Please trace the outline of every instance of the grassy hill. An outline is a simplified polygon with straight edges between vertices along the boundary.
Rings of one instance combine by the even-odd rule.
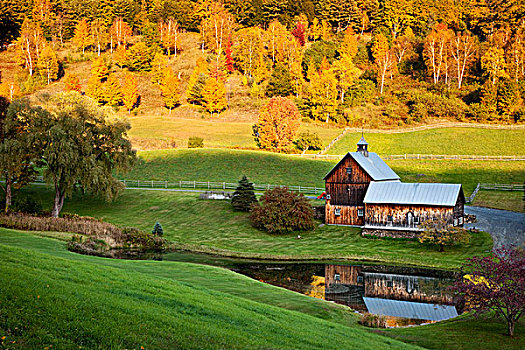
[[[411,346],[382,336],[371,334],[353,324],[343,325],[296,311],[292,311],[266,303],[253,300],[255,295],[274,294],[277,298],[284,296],[295,299],[323,314],[322,309],[340,312],[340,308],[311,298],[266,285],[218,268],[173,262],[109,261],[104,259],[81,256],[64,251],[63,244],[17,232],[0,229],[0,308],[1,312],[0,327],[3,348],[112,349],[138,349],[183,348],[187,349],[306,348],[349,348],[372,349],[382,348],[403,349]],[[179,280],[180,275],[193,276],[207,275],[210,280],[227,281],[243,290],[248,297],[241,297],[186,279]]]
[[[369,150],[382,155],[405,154],[468,155],[490,155],[494,156],[503,155],[525,155],[525,130],[507,130],[472,128],[440,128],[413,132],[388,134],[382,133],[368,133],[364,136],[369,144]],[[356,144],[361,137],[361,133],[348,133],[329,150],[328,154],[346,154],[346,152],[355,150]]]
[[[255,183],[312,186],[324,187],[323,178],[338,160],[319,160],[302,158],[297,156],[281,155],[275,153],[234,150],[196,149],[194,150],[173,150],[145,151],[139,153],[140,161],[133,171],[123,176],[128,179],[177,181],[184,180],[237,182],[243,175],[247,175],[250,180]],[[467,194],[473,191],[478,182],[489,183],[504,183],[521,182],[525,177],[525,162],[436,160],[390,160],[386,162],[401,176],[402,181],[458,183],[462,183]]]
[[[297,239],[297,233],[282,235],[270,235],[251,226],[247,213],[234,211],[228,201],[210,201],[200,200],[197,193],[188,193],[136,190],[126,190],[114,203],[107,203],[102,200],[85,195],[77,194],[66,201],[63,210],[81,215],[93,216],[121,226],[134,226],[146,231],[150,231],[157,220],[164,227],[164,237],[172,242],[175,247],[179,248],[238,257],[265,258],[286,260],[300,259],[304,260],[335,259],[365,260],[397,264],[417,265],[453,269],[459,267],[467,257],[489,253],[492,247],[492,240],[489,234],[485,233],[474,234],[469,245],[448,248],[442,254],[433,247],[423,246],[419,242],[407,241],[377,240],[360,237],[360,229],[340,226],[323,226],[309,232],[301,232],[301,240]],[[48,210],[52,202],[53,192],[41,186],[25,189],[27,194],[39,200]]]
[[[427,326],[389,330],[377,332],[357,325],[357,316],[346,307],[326,302],[259,282],[221,268],[168,261],[134,261],[106,259],[75,254],[67,251],[63,242],[28,233],[0,228],[0,347],[12,349],[55,348],[59,349],[160,348],[301,348],[394,349],[412,347],[383,335],[432,349],[520,349],[525,345],[524,323],[518,324],[515,337],[511,339],[503,335],[506,326],[502,321],[491,318],[476,319],[468,316]]]

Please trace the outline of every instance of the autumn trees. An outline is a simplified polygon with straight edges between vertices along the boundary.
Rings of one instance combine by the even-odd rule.
[[[259,148],[269,150],[280,152],[286,151],[291,145],[300,125],[300,115],[294,103],[286,97],[275,97],[270,99],[268,103],[262,107],[259,113],[259,117],[257,122],[253,127],[253,134],[256,142]]]

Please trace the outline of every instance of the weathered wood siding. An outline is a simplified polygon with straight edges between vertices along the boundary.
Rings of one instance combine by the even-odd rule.
[[[416,228],[422,223],[430,219],[443,219],[452,224],[454,216],[454,207],[448,207],[425,206],[417,205],[407,205],[385,204],[367,204],[365,211],[365,225],[372,226],[410,228]],[[419,218],[419,225],[415,224],[415,218]],[[412,215],[412,222],[409,223],[409,216]],[[389,217],[391,217],[392,221],[389,221]]]
[[[453,210],[453,216],[454,220],[459,220],[461,217],[461,221],[457,221],[459,226],[463,226],[464,208],[465,203],[465,199],[463,193],[460,193],[460,195],[457,200],[456,204]]]
[[[326,179],[326,193],[330,195],[330,200],[327,200],[325,215],[325,222],[329,224],[354,225],[363,225],[364,221],[363,217],[358,217],[358,209],[364,209],[363,201],[370,182],[373,180],[351,156],[346,156],[338,165]],[[335,216],[335,209],[340,209],[340,215]],[[351,168],[351,174],[348,173],[347,168]]]
[[[364,273],[365,297],[371,297],[401,300],[417,302],[448,304],[453,304],[453,298],[447,290],[448,282],[436,278],[389,274],[375,273]]]
[[[335,265],[329,264],[325,264],[325,286],[329,287],[333,285],[338,283],[343,284],[358,285],[357,276],[361,274],[362,268],[361,266]],[[338,274],[341,280],[337,281],[336,282],[335,275]]]
[[[325,224],[344,225],[357,225],[362,226],[364,223],[364,216],[358,217],[358,210],[363,210],[364,215],[364,206],[352,206],[338,205],[334,205],[327,203],[325,207]],[[336,215],[336,210],[339,209],[339,215]]]

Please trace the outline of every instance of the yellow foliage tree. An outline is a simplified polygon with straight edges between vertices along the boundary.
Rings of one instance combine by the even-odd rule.
[[[114,57],[114,62],[121,68],[125,65],[127,57],[127,50],[125,45],[119,45],[115,51]]]
[[[219,114],[219,113],[227,108],[226,91],[224,83],[220,82],[213,78],[208,78],[206,81],[202,90],[202,94],[206,110],[209,111],[212,116],[215,112]]]
[[[350,26],[345,32],[344,37],[339,50],[340,54],[343,55],[348,56],[351,60],[356,56],[358,49],[358,45],[357,38],[354,32]]]
[[[91,23],[90,30],[93,45],[97,52],[98,56],[102,55],[101,54],[101,50],[107,46],[108,38],[107,28],[103,20],[99,18],[97,18]]]
[[[380,93],[383,94],[384,84],[385,78],[387,74],[392,73],[396,66],[396,60],[395,55],[391,49],[388,40],[384,35],[380,33],[374,39],[372,47],[372,52],[378,73],[381,79]]]
[[[115,74],[109,74],[106,82],[103,87],[104,93],[104,101],[108,104],[112,106],[119,105],[122,101],[122,93],[120,83],[118,79]]]
[[[335,62],[332,67],[334,73],[337,80],[337,85],[339,93],[341,99],[341,103],[344,103],[345,92],[348,90],[359,76],[361,72],[354,64],[351,58],[347,55],[343,55],[340,59]]]
[[[136,79],[132,73],[127,73],[124,79],[124,83],[122,87],[122,98],[124,106],[128,109],[128,112],[132,112],[131,111],[137,103],[139,98],[138,87]]]
[[[93,60],[91,67],[91,75],[95,77],[99,80],[102,81],[106,79],[107,79],[108,73],[108,68],[102,57],[99,56]]]
[[[58,72],[59,68],[58,60],[54,51],[50,46],[46,46],[40,55],[39,59],[37,63],[37,67],[40,74],[43,78],[47,80],[48,86],[52,80],[56,80],[58,76]]]
[[[87,84],[86,95],[90,97],[96,101],[98,103],[103,103],[104,101],[104,92],[102,84],[100,80],[95,75],[91,75],[89,79]]]
[[[45,41],[42,29],[39,23],[29,20],[27,17],[22,24],[20,31],[20,35],[15,44],[17,55],[17,59],[18,63],[28,70],[31,77],[35,71],[35,70],[39,56],[45,45]]]
[[[506,64],[505,59],[504,52],[503,48],[490,47],[481,58],[481,63],[482,67],[485,71],[489,78],[492,84],[495,85],[498,78],[508,78],[506,71]]]
[[[115,18],[113,23],[109,30],[110,44],[111,54],[115,45],[119,47],[123,45],[126,46],[129,42],[132,36],[132,31],[129,25],[124,21],[122,17]]]
[[[238,43],[234,48],[234,57],[239,67],[245,75],[252,77],[253,73],[257,66],[257,64],[261,62],[260,57],[265,55],[266,51],[264,46],[263,33],[261,29],[257,27],[250,27],[242,29],[237,32]]]
[[[0,84],[0,96],[2,96],[6,98],[11,102],[22,95],[18,83],[14,81],[10,81],[6,80]]]
[[[162,45],[166,51],[169,60],[172,49],[176,58],[178,47],[180,47],[179,24],[171,18],[166,21],[160,21],[158,25],[158,29],[160,36],[160,40]]]
[[[259,148],[278,152],[282,152],[287,151],[290,147],[300,126],[300,122],[301,116],[293,101],[285,97],[273,97],[261,108],[257,122],[253,127],[253,134],[256,143]]]
[[[319,71],[315,73],[310,71],[310,84],[308,88],[308,95],[312,108],[312,114],[316,119],[328,122],[331,116],[335,116],[338,92],[337,85],[338,83],[335,75],[333,71],[330,67],[328,61],[324,58]],[[313,67],[309,67],[309,71],[314,69]]]
[[[176,107],[179,103],[180,99],[179,86],[179,80],[174,73],[171,68],[168,68],[162,79],[162,83],[160,87],[163,99],[165,105],[169,110],[170,116],[171,114],[172,108]]]
[[[160,53],[156,53],[152,61],[152,83],[159,85],[161,85],[166,70],[168,66],[168,64],[167,60],[164,55]]]
[[[75,28],[74,35],[72,41],[77,47],[82,49],[82,53],[85,54],[85,48],[93,44],[93,38],[90,34],[89,24],[87,23],[86,19],[81,19],[77,24]]]

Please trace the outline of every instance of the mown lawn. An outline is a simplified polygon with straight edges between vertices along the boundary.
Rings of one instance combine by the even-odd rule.
[[[220,268],[173,262],[133,261],[114,260],[83,256],[65,251],[64,243],[11,230],[0,229],[0,343],[3,348],[18,349],[51,348],[62,349],[169,349],[182,348],[186,349],[307,348],[356,348],[373,349],[384,348],[399,349],[413,346],[375,334],[355,325],[355,316],[343,316],[340,320],[348,320],[347,325],[320,319],[333,311],[338,318],[343,313],[351,314],[350,310],[255,281]],[[304,310],[291,311],[275,305],[288,298],[300,308],[305,305]],[[225,282],[231,285],[230,290],[237,289],[236,294],[221,289]],[[206,276],[206,279],[192,279],[197,276]],[[267,301],[258,301],[259,296]]]
[[[184,180],[232,182],[237,182],[243,175],[247,175],[250,180],[255,183],[312,186],[324,187],[323,178],[337,161],[318,160],[264,152],[233,150],[202,149],[198,150],[177,150],[145,151],[139,153],[140,161],[133,170],[121,178],[145,180],[162,180],[177,181]],[[478,183],[505,183],[522,182],[525,177],[525,162],[438,160],[390,160],[386,163],[406,182],[432,182],[459,183],[463,184],[466,195],[470,195]]]
[[[417,242],[367,239],[360,236],[360,229],[347,227],[327,226],[319,227],[311,232],[300,232],[302,239],[297,239],[297,233],[285,235],[270,235],[251,227],[248,214],[234,211],[228,201],[205,201],[198,199],[198,193],[188,193],[138,190],[126,190],[114,203],[106,203],[99,199],[79,194],[66,201],[63,211],[97,217],[109,222],[124,226],[134,226],[144,230],[151,230],[156,221],[162,224],[167,239],[173,242],[175,246],[193,250],[242,257],[315,260],[322,259],[339,259],[365,260],[397,264],[408,264],[452,269],[458,267],[469,256],[486,254],[492,249],[492,238],[486,233],[474,234],[470,245],[449,248],[443,253],[439,253],[436,248],[421,245]],[[28,195],[38,198],[47,209],[51,206],[53,193],[42,186],[35,186],[25,190]]]
[[[365,138],[369,144],[369,150],[381,155],[406,154],[467,155],[525,155],[525,130],[510,130],[467,128],[441,128],[412,132],[391,134],[377,133],[366,133]],[[329,150],[328,154],[344,154],[349,151],[354,151],[362,133],[348,133]]]
[[[477,206],[487,207],[491,208],[502,209],[519,212],[525,212],[525,202],[523,198],[525,194],[521,191],[512,191],[514,192],[504,191],[482,190],[476,196],[473,204]]]
[[[449,320],[430,325],[400,329],[393,329],[378,331],[378,334],[386,335],[398,340],[414,344],[430,349],[449,349],[468,350],[489,349],[500,350],[525,349],[525,319],[522,318],[520,322],[516,325],[514,338],[510,338],[507,334],[507,325],[505,321],[496,317],[491,313],[478,317],[468,314]]]

